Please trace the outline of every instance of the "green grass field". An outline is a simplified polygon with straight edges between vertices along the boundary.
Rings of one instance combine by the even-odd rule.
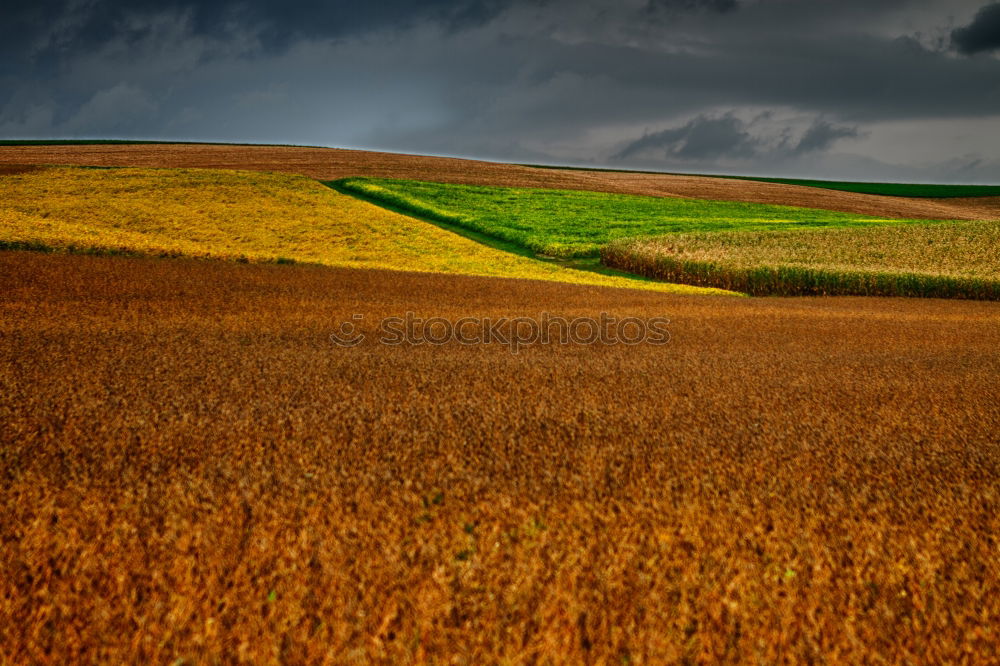
[[[598,256],[603,245],[621,238],[692,232],[765,231],[823,228],[849,228],[916,223],[912,220],[886,219],[824,210],[726,201],[653,197],[574,191],[451,185],[403,180],[351,178],[331,183],[335,188],[416,216],[469,229],[521,246],[539,254],[565,258]]]
[[[812,294],[937,297],[1000,300],[1000,221],[964,221],[958,222],[858,229],[836,229],[788,232],[696,233],[615,241],[602,249],[602,260],[609,266],[665,280],[736,290],[754,295],[795,295]]]

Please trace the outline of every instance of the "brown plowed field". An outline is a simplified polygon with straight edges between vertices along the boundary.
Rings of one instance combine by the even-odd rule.
[[[224,168],[289,172],[325,180],[354,176],[382,177],[483,185],[572,189],[658,196],[676,196],[801,206],[888,217],[942,219],[1000,219],[1000,196],[963,199],[926,199],[878,196],[771,183],[695,176],[547,169],[469,160],[323,148],[179,144],[177,145],[106,145],[0,146],[0,164],[63,164],[117,166]]]
[[[1000,303],[857,298],[745,299],[673,296],[526,281],[309,267],[1,253],[0,281],[0,663],[432,662],[437,663],[891,662],[968,663],[992,661],[1000,640]],[[327,337],[356,312],[369,335],[382,317],[408,312],[445,317],[569,315],[669,316],[672,341],[665,346],[534,346],[513,355],[500,345],[334,347]]]

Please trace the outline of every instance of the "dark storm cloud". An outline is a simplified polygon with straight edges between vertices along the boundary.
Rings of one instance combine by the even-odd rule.
[[[759,142],[748,132],[746,123],[730,114],[718,118],[699,116],[682,126],[645,135],[629,144],[612,158],[621,160],[650,151],[662,150],[670,157],[701,160],[722,157],[750,157],[755,154]]]
[[[1000,58],[955,56],[955,50],[986,50],[992,11],[979,0],[589,0],[264,1],[259,0],[5,0],[0,21],[0,138],[76,136],[312,143],[538,162],[608,163],[649,167],[696,163],[699,169],[729,160],[785,162],[800,168],[805,160],[828,163],[841,151],[877,144],[879,125],[933,123],[938,137],[976,134],[957,130],[976,122],[980,138],[952,148],[940,142],[940,159],[985,170],[1000,148],[988,123],[1000,114]],[[874,147],[861,160],[876,160]]]
[[[739,6],[738,0],[648,0],[645,10],[648,14],[656,14],[680,12],[709,11],[720,13],[726,13],[736,10]]]
[[[551,117],[555,124],[566,124],[566,113],[595,122],[600,117],[646,123],[711,107],[724,109],[739,106],[773,107],[787,106],[819,114],[834,114],[854,123],[880,120],[995,115],[1000,107],[1000,62],[957,59],[928,50],[911,38],[878,38],[867,35],[809,35],[745,32],[743,19],[726,31],[716,31],[717,41],[708,46],[697,44],[690,49],[665,51],[659,48],[588,42],[565,44],[536,41],[517,43],[518,56],[524,63],[520,83],[524,85],[571,76],[594,82],[574,92],[575,97],[560,97],[557,108],[545,109],[531,123],[546,122]]]
[[[961,53],[968,55],[986,51],[992,51],[1000,49],[1000,1],[983,7],[978,12],[970,25],[954,30],[951,35],[953,46]]]
[[[823,119],[817,119],[807,130],[794,148],[793,153],[799,155],[807,153],[828,150],[836,140],[847,138],[857,138],[860,134],[858,127],[837,126]]]
[[[404,31],[424,22],[436,25],[451,33],[484,24],[514,0],[381,0],[374,2],[340,0],[5,0],[0,22],[0,129],[12,103],[22,98],[22,109],[44,97],[54,107],[47,112],[54,119],[67,121],[75,108],[90,113],[94,95],[98,100],[123,96],[122,89],[131,91],[125,110],[138,108],[151,98],[147,87],[177,86],[179,82],[162,80],[163,70],[175,69],[173,63],[190,59],[188,70],[214,60],[276,57],[304,41],[346,38],[378,30]],[[106,71],[111,79],[117,71],[140,68],[148,72],[147,80],[110,80],[100,89],[87,89],[85,80],[62,81],[79,61],[91,60],[103,53],[108,61]],[[122,122],[116,121],[108,124],[117,128]],[[139,131],[142,124],[129,124]]]
[[[298,0],[291,2],[267,0],[64,0],[6,0],[0,30],[0,49],[7,53],[21,56],[52,50],[70,53],[77,50],[92,49],[115,39],[139,41],[149,36],[149,26],[135,24],[134,18],[168,14],[183,16],[194,34],[221,37],[241,31],[252,33],[265,49],[283,48],[301,38],[330,38],[386,26],[401,28],[420,20],[439,22],[454,30],[485,23],[509,4],[509,0],[380,0],[376,2],[359,2],[355,0]]]
[[[659,152],[670,158],[682,160],[702,162],[723,158],[731,159],[764,158],[771,160],[793,157],[826,151],[839,139],[858,137],[860,133],[857,127],[840,126],[821,118],[814,120],[797,141],[793,140],[791,128],[782,127],[770,137],[759,131],[755,133],[754,125],[761,121],[770,121],[773,114],[763,114],[755,120],[745,121],[730,112],[720,116],[699,115],[682,126],[646,134],[628,144],[611,158],[615,160],[625,160],[631,157]]]

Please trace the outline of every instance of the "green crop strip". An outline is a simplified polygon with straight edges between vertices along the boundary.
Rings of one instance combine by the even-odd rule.
[[[849,228],[911,224],[919,221],[888,219],[832,211],[785,206],[696,199],[666,198],[578,191],[455,185],[402,180],[350,178],[330,183],[336,188],[425,219],[474,231],[543,255],[562,258],[598,257],[602,246],[617,239],[673,233],[793,230],[827,228]]]

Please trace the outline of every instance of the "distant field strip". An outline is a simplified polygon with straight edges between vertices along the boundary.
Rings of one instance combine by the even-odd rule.
[[[930,198],[1000,197],[1000,185],[966,185],[893,183],[847,182],[778,178],[740,177],[726,176],[730,178],[738,178],[752,181],[813,187],[849,192],[890,196]]]
[[[607,169],[587,167],[524,164],[523,166],[539,169],[585,172],[603,174],[611,173],[640,175],[738,180],[802,186],[856,193],[919,198],[950,198],[991,197],[1000,196],[1000,185],[936,184],[912,183],[892,183],[820,180],[716,174],[695,174],[627,169]]]
[[[602,249],[602,261],[609,266],[665,280],[737,290],[755,295],[795,295],[816,294],[910,296],[1000,300],[1000,222],[962,222],[905,225],[863,229],[838,229],[790,232],[697,233],[615,241]]]
[[[232,171],[169,169],[95,169],[59,167],[0,176],[0,248],[198,257],[253,261],[293,261],[337,266],[536,279],[582,284],[693,293],[693,288],[573,269],[492,248],[426,223],[341,194],[308,178],[291,175]]]
[[[539,254],[565,258],[598,256],[603,245],[620,238],[694,232],[761,231],[797,229],[867,227],[886,225],[896,226],[918,222],[798,207],[670,197],[654,197],[579,191],[457,185],[386,179],[344,179],[331,185],[378,203],[425,218],[469,229],[521,246]]]

